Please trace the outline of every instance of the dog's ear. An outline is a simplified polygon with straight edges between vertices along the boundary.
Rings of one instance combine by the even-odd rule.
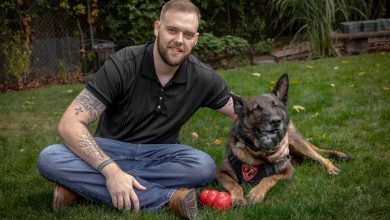
[[[288,98],[288,94],[289,84],[288,74],[284,73],[279,79],[272,91],[272,93],[276,95],[282,102],[287,103]]]
[[[234,106],[234,110],[235,114],[237,114],[240,118],[244,113],[244,102],[245,102],[243,98],[239,96],[234,94],[235,93],[230,92],[231,98],[232,96]]]

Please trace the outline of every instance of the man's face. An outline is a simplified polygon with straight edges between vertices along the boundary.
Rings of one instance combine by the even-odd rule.
[[[198,39],[199,33],[197,32],[198,24],[198,19],[196,13],[189,13],[177,11],[167,11],[161,20],[155,22],[154,33],[156,37],[156,41],[159,54],[163,61],[167,64],[171,66],[176,66],[180,65],[182,61],[188,57],[191,51],[195,45]]]

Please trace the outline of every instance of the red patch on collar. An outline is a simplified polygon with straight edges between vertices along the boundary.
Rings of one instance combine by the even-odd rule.
[[[242,164],[242,175],[245,181],[247,182],[251,180],[255,177],[258,172],[259,168],[259,166],[252,166],[244,164]]]

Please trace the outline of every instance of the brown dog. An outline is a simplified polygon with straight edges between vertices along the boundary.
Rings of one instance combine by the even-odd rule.
[[[326,169],[329,175],[338,175],[339,169],[335,167],[331,161],[321,156],[320,154],[327,154],[334,158],[341,160],[350,160],[349,156],[343,153],[337,151],[320,149],[307,141],[297,130],[288,117],[286,107],[289,83],[287,74],[283,74],[278,81],[271,94],[266,94],[253,97],[246,101],[240,97],[233,94],[234,108],[237,118],[234,123],[230,134],[230,138],[224,158],[216,174],[216,180],[230,193],[233,206],[243,206],[247,204],[247,200],[251,203],[256,203],[262,201],[268,190],[272,187],[280,180],[286,180],[292,178],[293,168],[289,156],[308,158],[320,162]],[[252,188],[247,196],[246,200],[240,183],[253,183],[257,185]]]

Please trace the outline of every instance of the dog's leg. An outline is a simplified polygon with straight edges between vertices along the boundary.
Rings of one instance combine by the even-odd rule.
[[[238,183],[237,181],[236,181],[224,172],[218,172],[216,176],[216,179],[230,194],[232,206],[245,206],[247,203],[244,197],[243,189],[242,188]]]
[[[332,158],[336,160],[345,161],[351,160],[352,158],[348,155],[342,152],[334,150],[331,150],[319,148],[311,143],[309,142],[310,147],[318,153],[321,154],[329,155]]]
[[[321,156],[316,150],[320,151],[321,152],[319,148],[316,147],[308,141],[298,132],[296,128],[291,121],[288,128],[289,140],[289,146],[292,151],[300,156],[306,157],[319,162],[320,163],[325,167],[329,175],[338,175],[340,171],[331,161]],[[345,158],[349,158],[348,156],[344,154],[338,156],[345,156]]]
[[[274,186],[275,186],[278,181],[283,180],[287,180],[291,179],[292,175],[293,169],[291,164],[289,164],[287,168],[279,173],[279,174],[274,175],[263,178],[255,187],[251,189],[247,196],[247,198],[248,202],[252,203],[256,203],[261,202],[264,198],[267,192]]]

